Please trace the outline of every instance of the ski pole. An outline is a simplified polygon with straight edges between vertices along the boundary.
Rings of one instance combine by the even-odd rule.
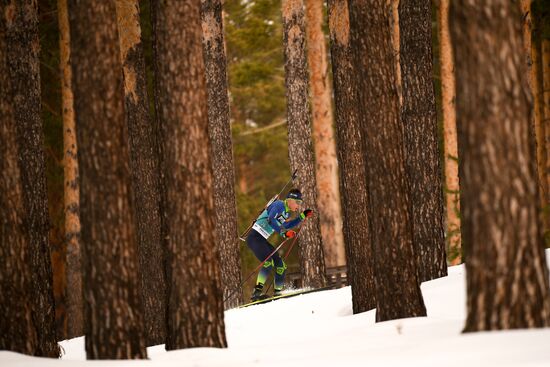
[[[260,211],[255,217],[255,218],[252,222],[239,237],[240,240],[245,241],[246,241],[246,237],[255,223],[257,219],[265,209],[275,201],[278,200],[281,195],[285,190],[289,184],[293,182],[297,175],[297,168],[293,173],[291,177],[284,186],[279,193],[274,196]]]
[[[242,281],[240,285],[224,298],[224,302],[225,302],[233,296],[250,278],[257,271],[263,266],[265,262],[269,259],[289,240],[285,239],[282,243],[275,248],[253,271]]]

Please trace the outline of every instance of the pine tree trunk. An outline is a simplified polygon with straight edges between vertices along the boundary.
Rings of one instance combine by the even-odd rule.
[[[453,1],[451,5],[451,31],[457,54],[462,56],[456,60],[457,100],[461,188],[462,231],[467,257],[467,316],[465,331],[523,328],[548,326],[550,321],[550,300],[548,279],[537,208],[537,188],[535,172],[535,152],[528,115],[531,107],[525,65],[522,59],[521,16],[518,4],[502,0],[490,4],[480,1]]]
[[[304,195],[304,205],[314,210],[316,214],[303,224],[299,240],[301,252],[300,256],[302,279],[304,287],[318,288],[323,287],[326,283],[324,256],[320,231],[320,224],[317,206],[317,197],[315,171],[311,133],[311,119],[308,100],[308,74],[306,57],[305,20],[303,0],[282,0],[283,38],[285,61],[285,82],[286,86],[289,160],[290,160],[291,171],[298,170],[298,176],[295,182]]]
[[[305,0],[306,12],[307,56],[311,82],[313,139],[315,152],[316,177],[318,197],[317,205],[319,210],[320,227],[326,266],[333,267],[346,264],[345,251],[343,242],[342,221],[338,175],[338,162],[336,156],[336,144],[334,136],[331,91],[324,33],[322,29],[323,17],[323,2],[319,0]]]
[[[137,0],[116,0],[116,6],[121,60],[123,68],[126,118],[128,124],[133,192],[136,211],[137,236],[138,242],[143,306],[145,314],[145,330],[147,338],[147,345],[154,345],[164,343],[166,333],[165,326],[165,281],[163,269],[163,250],[161,238],[160,193],[160,182],[157,127],[150,116],[146,79],[146,72],[141,41],[141,29],[139,21],[139,4]]]
[[[213,189],[207,114],[207,97],[201,33],[200,0],[186,2],[175,1],[167,4],[155,2],[154,19],[155,39],[158,110],[161,127],[163,150],[163,166],[166,188],[166,213],[168,233],[167,262],[168,308],[166,350],[196,347],[223,347],[227,346],[224,328],[223,297],[219,267],[218,248],[215,239]]]
[[[416,273],[412,231],[412,222],[409,211],[409,195],[406,181],[403,128],[399,119],[399,100],[396,88],[396,71],[391,38],[391,14],[390,3],[384,0],[370,1],[349,1],[351,33],[354,56],[355,72],[354,76],[359,82],[358,90],[362,130],[367,160],[366,172],[369,197],[368,213],[370,240],[373,247],[373,257],[375,265],[377,311],[376,320],[382,321],[400,318],[427,315]]]
[[[410,199],[414,249],[417,265],[418,280],[422,282],[447,275],[447,269],[443,220],[444,216],[444,207],[441,174],[435,94],[433,84],[431,17],[431,2],[423,0],[400,0],[399,10],[400,44],[400,57],[402,92],[401,119],[405,131],[406,167]]]
[[[455,97],[455,83],[453,53],[449,31],[449,24],[448,17],[450,0],[439,0],[437,13],[439,36],[439,53],[441,73],[441,89],[444,143],[445,187],[446,217],[446,229],[447,257],[451,265],[459,265],[462,261],[462,254],[460,212],[460,192],[458,170],[458,154]]]
[[[242,289],[233,295],[234,290],[241,284],[241,269],[240,248],[237,238],[237,213],[235,191],[235,179],[230,118],[229,102],[227,86],[226,55],[224,48],[224,37],[221,0],[201,0],[201,11],[206,78],[208,97],[208,116],[209,132],[212,143],[212,167],[214,174],[213,187],[214,191],[215,223],[217,239],[220,248],[221,272],[224,298],[227,298],[224,307],[228,309],[242,304],[243,298]]]
[[[88,359],[123,359],[146,358],[143,312],[141,300],[137,244],[134,229],[128,142],[128,131],[124,115],[124,97],[115,5],[113,1],[103,2],[69,0],[69,6],[75,111],[79,154],[82,236],[83,252],[86,350]]]
[[[80,242],[79,192],[78,177],[77,144],[75,127],[72,84],[71,80],[72,76],[70,61],[70,40],[69,23],[67,9],[67,0],[57,0],[60,41],[60,66],[61,82],[63,129],[64,161],[64,200],[66,255],[66,312],[67,338],[73,338],[83,335],[82,273]]]
[[[359,116],[356,83],[350,44],[348,0],[328,0],[328,19],[330,32],[332,67],[333,72],[337,142],[343,205],[343,229],[348,269],[348,277],[351,285],[353,309],[354,314],[370,310],[376,307],[375,288],[372,254],[372,249],[369,237],[367,206],[368,202],[366,175],[366,164]]]
[[[41,356],[58,357],[60,353],[55,331],[55,312],[53,290],[53,281],[49,243],[49,217],[47,199],[42,121],[40,117],[41,107],[39,64],[39,49],[37,3],[29,0],[12,1],[7,10],[9,13],[6,26],[6,41],[9,46],[6,51],[11,80],[11,86],[14,99],[13,111],[16,122],[16,129],[22,190],[28,227],[31,266],[33,270],[32,281],[33,322],[36,328],[38,343],[34,355]]]
[[[18,161],[18,153],[16,129],[17,122],[14,111],[17,97],[12,89],[8,55],[8,46],[13,47],[8,42],[7,32],[8,24],[13,22],[14,13],[8,11],[13,4],[7,4],[3,1],[0,5],[0,259],[0,331],[0,350],[6,350],[34,356],[38,343],[37,334],[33,323],[31,297],[32,279],[32,268],[30,264],[30,255],[31,249],[24,221],[27,215],[24,206],[22,178]]]

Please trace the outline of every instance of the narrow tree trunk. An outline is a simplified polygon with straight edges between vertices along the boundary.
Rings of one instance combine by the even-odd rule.
[[[16,128],[20,170],[24,203],[26,214],[30,245],[30,258],[33,271],[32,283],[33,321],[36,328],[38,340],[37,348],[34,354],[38,356],[58,357],[60,353],[55,331],[55,312],[53,292],[53,282],[48,234],[50,227],[47,200],[42,124],[40,116],[41,104],[39,65],[39,50],[37,2],[29,0],[12,1],[7,10],[6,41],[9,46],[6,51],[13,95],[15,99],[13,109],[14,117],[17,122]]]
[[[370,1],[354,0],[349,2],[351,29],[355,69],[354,77],[358,80],[359,105],[363,108],[360,112],[367,162],[366,172],[369,197],[368,214],[370,239],[373,247],[373,257],[375,264],[377,311],[376,321],[427,315],[416,273],[413,245],[412,226],[409,210],[409,194],[406,180],[403,129],[399,119],[399,100],[396,88],[396,71],[391,39],[391,14],[390,3],[384,0]]]
[[[458,154],[455,97],[455,82],[453,52],[450,38],[448,17],[450,0],[439,0],[437,13],[439,37],[439,51],[441,74],[441,89],[444,143],[445,187],[446,215],[446,234],[447,256],[451,265],[456,265],[462,262],[461,228],[460,217],[460,192],[458,170]]]
[[[226,55],[224,48],[224,37],[221,0],[201,0],[201,12],[207,88],[208,94],[208,113],[209,133],[212,144],[212,167],[214,174],[213,182],[217,241],[220,249],[221,271],[224,298],[227,298],[224,307],[228,309],[242,304],[243,298],[242,289],[228,298],[241,283],[241,269],[240,248],[237,238],[237,213],[235,191],[235,179],[230,118],[229,102],[227,86]]]
[[[313,139],[315,151],[316,178],[318,197],[317,205],[319,210],[320,228],[326,265],[330,267],[345,265],[346,261],[342,230],[342,221],[338,175],[338,162],[336,156],[336,144],[334,136],[331,91],[324,33],[322,29],[323,17],[323,2],[319,0],[305,0],[306,10],[307,58],[310,72],[311,88]]]
[[[392,30],[391,34],[393,50],[394,57],[396,70],[396,85],[399,98],[399,105],[402,106],[402,82],[401,78],[400,55],[400,38],[399,15],[399,8],[400,0],[391,0],[391,16]]]
[[[297,185],[304,195],[304,202],[306,206],[314,210],[316,214],[304,223],[299,239],[301,252],[300,257],[303,285],[307,287],[318,288],[326,284],[324,256],[321,238],[319,217],[317,207],[317,196],[314,160],[312,148],[310,116],[308,97],[308,76],[306,56],[305,21],[304,9],[302,0],[282,0],[283,36],[285,63],[285,77],[287,104],[287,115],[290,165],[292,171],[298,169]]]
[[[133,192],[136,211],[137,236],[138,240],[142,295],[145,317],[145,330],[148,345],[164,344],[166,332],[165,327],[165,281],[163,269],[163,250],[161,238],[160,191],[160,180],[158,147],[156,126],[150,116],[146,79],[146,72],[141,41],[141,28],[139,22],[139,4],[137,0],[116,0],[116,8],[119,33],[120,55],[123,68],[126,116],[128,124]]]
[[[25,222],[27,215],[24,205],[22,180],[18,160],[18,153],[16,129],[17,122],[14,111],[16,102],[16,96],[12,87],[8,54],[8,47],[14,46],[8,42],[7,32],[8,24],[13,22],[14,13],[6,11],[14,4],[7,4],[4,2],[0,4],[0,259],[0,331],[0,350],[7,350],[34,356],[38,344],[37,333],[33,323],[31,298],[32,278],[32,268],[30,264],[30,252],[32,251],[26,229]]]
[[[550,149],[548,141],[548,136],[550,133],[548,125],[544,121],[544,104],[543,75],[542,44],[540,34],[542,26],[542,21],[539,11],[540,1],[522,0],[521,6],[523,21],[523,32],[525,52],[527,57],[528,72],[529,74],[528,80],[533,97],[533,106],[531,122],[534,126],[534,130],[536,142],[537,176],[539,180],[539,192],[542,222],[541,230],[544,234],[548,230],[550,221],[548,214],[550,200],[548,166],[548,149]]]
[[[523,328],[548,326],[550,322],[550,302],[548,275],[539,227],[540,223],[537,211],[537,189],[535,171],[535,150],[529,123],[530,97],[526,79],[525,65],[522,60],[521,15],[517,4],[502,0],[489,4],[482,1],[454,1],[451,5],[451,30],[457,54],[462,56],[456,59],[457,95],[461,189],[462,232],[467,254],[467,316],[465,331]]]
[[[77,146],[73,105],[74,101],[71,81],[72,75],[70,61],[70,40],[69,23],[67,9],[67,0],[58,0],[58,14],[60,41],[60,61],[62,104],[63,130],[64,160],[64,201],[65,223],[66,260],[66,312],[67,338],[73,338],[83,335],[82,272],[80,242],[79,194],[78,175]]]
[[[334,85],[336,131],[338,140],[338,155],[340,166],[340,173],[343,207],[343,229],[348,269],[348,275],[352,292],[353,314],[370,310],[376,307],[375,288],[375,282],[372,257],[372,248],[369,237],[367,215],[368,201],[366,175],[366,158],[363,148],[363,138],[359,118],[357,90],[350,41],[348,4],[347,0],[328,0],[328,18],[330,33],[332,66]]]
[[[444,216],[444,208],[438,140],[438,128],[433,80],[431,17],[431,2],[423,0],[400,0],[399,10],[400,44],[400,59],[402,86],[401,122],[405,126],[406,166],[410,199],[414,249],[417,263],[418,280],[422,282],[447,275],[447,268],[443,220]]]
[[[541,42],[541,61],[542,87],[543,95],[538,99],[542,100],[542,120],[540,124],[544,130],[546,144],[544,148],[546,155],[546,169],[542,172],[545,176],[544,193],[544,201],[542,206],[543,218],[543,232],[548,239],[550,228],[550,147],[550,39],[542,39]]]
[[[115,4],[111,1],[105,2],[69,0],[69,9],[74,90],[80,175],[82,235],[84,262],[84,283],[86,350],[88,359],[121,359],[146,358],[145,341],[138,266],[137,242],[134,233],[128,141],[128,131],[124,115],[124,95],[122,79]]]
[[[167,283],[168,293],[166,350],[196,347],[223,347],[227,346],[224,329],[223,297],[219,267],[218,248],[215,239],[213,189],[207,114],[207,97],[201,33],[200,0],[186,2],[176,1],[167,3],[155,2],[154,16],[157,92],[163,149],[163,166],[166,188],[166,213],[168,233],[167,260]]]

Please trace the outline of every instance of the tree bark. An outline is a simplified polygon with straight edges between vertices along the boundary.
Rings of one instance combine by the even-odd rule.
[[[120,56],[123,68],[126,118],[128,124],[132,179],[133,197],[136,210],[136,223],[141,276],[142,299],[145,315],[145,329],[148,345],[164,344],[166,332],[165,327],[165,281],[163,269],[163,250],[161,237],[160,192],[160,174],[157,136],[157,127],[150,116],[146,79],[146,72],[141,39],[141,29],[139,21],[139,4],[137,0],[116,0],[116,8],[119,33]]]
[[[305,14],[302,0],[282,0],[283,38],[285,61],[285,82],[286,86],[289,160],[292,171],[299,170],[296,182],[304,197],[304,205],[318,213],[316,183],[313,150],[311,136],[311,118],[308,100],[308,75],[306,55],[305,24]],[[301,252],[300,258],[303,286],[315,288],[323,287],[326,283],[324,256],[320,231],[319,215],[315,215],[303,224],[299,240]]]
[[[402,106],[402,82],[401,78],[400,55],[400,38],[399,15],[399,8],[400,0],[391,0],[391,14],[392,30],[391,35],[393,51],[395,61],[396,73],[396,85],[399,98],[399,105]]]
[[[447,257],[450,265],[458,265],[463,261],[462,254],[460,212],[460,191],[458,169],[458,154],[455,97],[456,97],[453,52],[449,30],[449,6],[450,0],[438,0],[437,14],[439,37],[439,53],[441,73],[441,89],[443,124],[444,146],[445,184],[444,188],[446,207],[446,235]]]
[[[317,202],[319,213],[320,227],[326,266],[333,267],[346,264],[342,230],[342,219],[338,178],[338,162],[336,156],[336,144],[334,136],[331,91],[324,33],[322,29],[323,17],[323,2],[319,0],[305,0],[306,16],[307,54],[311,84],[312,122],[313,127],[312,131],[315,153],[315,169],[318,195]]]
[[[502,0],[490,3],[479,1],[453,1],[451,5],[451,31],[457,55],[456,64],[457,92],[457,114],[458,118],[461,189],[462,232],[467,256],[467,318],[464,331],[475,331],[549,326],[550,319],[550,303],[548,279],[537,207],[537,193],[534,140],[530,130],[529,115],[531,102],[524,63],[522,59],[521,15],[517,4]]]
[[[71,81],[72,75],[70,60],[70,41],[69,22],[67,10],[67,0],[57,0],[60,41],[60,65],[62,100],[63,135],[64,157],[64,201],[65,223],[66,261],[65,273],[66,283],[66,312],[67,338],[73,338],[83,335],[82,273],[80,241],[79,192],[78,175],[77,146],[74,113],[74,100]]]
[[[546,154],[546,168],[543,172],[545,180],[544,189],[544,201],[542,206],[543,220],[543,226],[542,231],[547,239],[550,234],[550,206],[550,139],[550,39],[541,39],[541,56],[542,92],[542,120],[540,124],[544,130],[545,138],[545,145],[544,149]]]
[[[337,150],[340,167],[340,175],[343,206],[343,229],[348,269],[348,277],[351,285],[353,309],[354,314],[370,310],[376,307],[374,270],[372,260],[373,256],[369,233],[367,217],[368,200],[366,176],[366,158],[363,148],[363,137],[359,120],[357,89],[352,57],[349,30],[348,0],[328,0],[328,18],[330,33],[332,66],[334,86],[335,108],[335,117],[337,137]]]
[[[16,100],[12,89],[11,76],[8,55],[8,46],[13,47],[8,42],[7,32],[8,26],[13,28],[15,3],[8,4],[4,2],[0,4],[0,259],[0,330],[0,349],[31,355],[35,354],[38,341],[36,329],[33,323],[31,298],[32,278],[32,268],[30,264],[30,252],[32,251],[26,229],[26,212],[24,206],[23,187],[18,158],[18,152],[16,130],[17,121],[14,112]]]
[[[433,81],[431,18],[431,2],[423,0],[400,0],[399,9],[400,47],[400,59],[402,90],[401,121],[404,126],[406,154],[406,167],[410,196],[411,214],[413,233],[413,241],[417,265],[418,280],[422,282],[447,275],[447,268],[443,220],[444,216],[444,207],[441,174],[437,119]]]
[[[9,46],[6,51],[12,91],[14,100],[13,111],[16,122],[16,129],[21,182],[29,238],[31,267],[33,271],[32,280],[33,323],[35,325],[38,341],[34,355],[39,356],[58,357],[60,353],[55,330],[55,310],[53,292],[53,284],[49,240],[49,219],[47,199],[42,123],[40,118],[41,104],[39,65],[38,10],[36,1],[26,0],[13,0],[6,7],[6,42]]]
[[[210,154],[211,148],[208,132],[206,83],[204,75],[205,70],[203,56],[200,11],[200,0],[186,2],[174,1],[165,3],[155,2],[154,19],[155,39],[158,110],[161,127],[163,150],[163,166],[166,188],[166,213],[168,233],[167,260],[168,305],[166,350],[196,347],[227,347],[224,326],[223,299],[218,254],[219,249],[215,241],[214,212],[212,170]]]
[[[376,321],[382,321],[406,317],[425,316],[426,312],[416,273],[413,245],[412,226],[409,209],[409,196],[405,173],[403,128],[399,119],[399,100],[396,88],[396,71],[391,39],[391,14],[390,3],[384,0],[372,1],[354,0],[349,2],[351,33],[354,55],[355,77],[359,82],[358,90],[362,131],[367,159],[366,172],[369,197],[368,214],[370,239],[373,247],[373,256],[375,264],[377,312]]]
[[[227,84],[226,55],[224,47],[224,37],[221,0],[201,0],[201,11],[203,42],[208,100],[208,119],[209,133],[212,144],[212,167],[214,174],[213,186],[214,192],[214,204],[216,216],[215,227],[220,251],[222,283],[226,309],[233,308],[243,303],[243,294],[241,290],[229,297],[241,283],[241,270],[240,247],[238,242],[237,213],[235,191],[235,179],[228,93]]]
[[[146,358],[145,340],[139,278],[137,242],[134,231],[128,141],[128,130],[124,116],[124,94],[122,78],[115,3],[111,1],[103,2],[69,0],[73,77],[80,175],[82,236],[83,252],[86,349],[88,359],[123,359]]]

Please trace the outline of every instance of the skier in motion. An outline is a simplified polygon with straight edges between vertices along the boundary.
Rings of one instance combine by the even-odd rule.
[[[297,189],[291,189],[284,200],[277,200],[270,204],[259,216],[254,223],[246,239],[247,244],[258,260],[262,261],[266,260],[259,272],[253,294],[250,300],[255,301],[261,298],[264,285],[273,267],[275,267],[274,288],[274,295],[276,296],[281,294],[284,284],[284,277],[287,266],[277,251],[268,259],[266,259],[282,241],[296,236],[296,232],[292,229],[299,225],[304,219],[313,215],[312,209],[307,209],[300,213],[299,210],[302,203],[302,193]]]

